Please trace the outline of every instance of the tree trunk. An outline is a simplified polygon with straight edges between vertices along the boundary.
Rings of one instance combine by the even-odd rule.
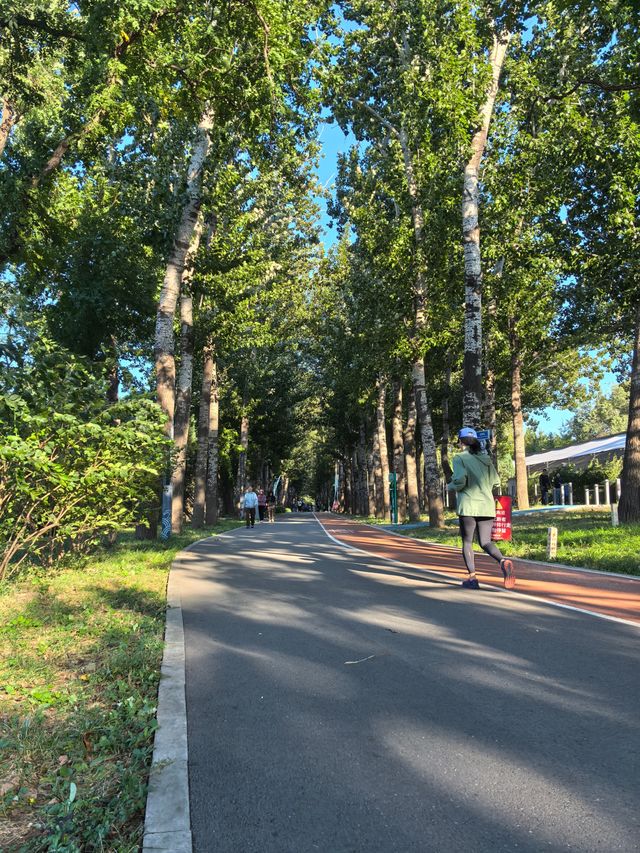
[[[396,477],[398,519],[401,523],[406,520],[407,507],[405,473],[405,457],[403,435],[403,410],[402,381],[396,380],[393,387],[394,393],[393,426],[393,466]]]
[[[351,455],[347,450],[345,453],[345,460],[343,464],[344,478],[344,502],[345,512],[348,514],[354,514],[353,501],[352,480]]]
[[[494,464],[497,469],[497,442],[496,425],[497,421],[496,414],[496,398],[495,394],[496,382],[496,376],[492,366],[487,365],[485,384],[483,399],[483,415],[485,427],[489,430],[491,435],[488,450]]]
[[[634,346],[630,382],[630,390],[629,413],[621,483],[622,492],[619,504],[619,520],[625,523],[640,523],[640,304],[636,310]]]
[[[180,366],[178,374],[174,423],[174,440],[175,462],[171,479],[172,489],[172,533],[180,533],[182,529],[184,509],[184,495],[187,449],[191,401],[191,388],[193,368],[193,303],[190,289],[186,289],[183,282],[183,292],[180,299],[181,329],[180,340]]]
[[[464,250],[465,282],[464,365],[463,386],[463,426],[478,428],[481,424],[482,374],[482,281],[479,218],[479,175],[480,165],[487,143],[489,127],[499,86],[499,81],[511,34],[504,30],[493,34],[493,44],[490,56],[491,80],[481,112],[480,125],[473,135],[471,145],[471,156],[464,169],[462,213],[462,237]]]
[[[451,382],[451,368],[448,364],[445,370],[445,377],[444,390],[442,402],[442,429],[441,452],[441,465],[444,476],[447,481],[451,480],[453,471],[449,459],[450,426],[449,413]]]
[[[359,426],[359,435],[358,444],[356,450],[357,457],[358,487],[358,514],[364,516],[369,516],[369,504],[366,451],[366,435],[364,422],[361,420]]]
[[[372,446],[372,468],[374,485],[375,505],[375,514],[376,518],[384,518],[384,498],[382,480],[382,469],[380,447],[380,432],[376,420],[373,431]]]
[[[412,387],[409,395],[407,420],[404,432],[404,449],[406,473],[406,486],[409,520],[415,522],[420,521],[420,511],[416,462],[416,452],[415,435],[417,416],[415,401],[415,395]]]
[[[176,400],[173,432],[174,438],[175,464],[171,479],[172,491],[172,532],[181,533],[184,514],[184,499],[188,440],[190,420],[193,371],[194,331],[193,318],[193,301],[191,287],[194,260],[198,251],[202,229],[202,221],[199,217],[191,242],[182,277],[180,304],[181,327],[180,338],[180,363],[176,388]]]
[[[391,511],[389,485],[389,457],[386,430],[385,407],[387,385],[385,380],[380,379],[378,382],[378,392],[376,412],[376,419],[379,438],[380,465],[381,467],[382,487],[383,518],[390,519]]]
[[[172,431],[175,406],[175,368],[173,322],[183,274],[188,253],[197,223],[201,200],[201,189],[204,167],[210,144],[210,132],[213,126],[213,116],[208,107],[203,114],[198,127],[197,137],[192,152],[187,179],[186,199],[170,256],[168,260],[158,305],[154,344],[154,353],[158,401],[167,417],[167,433]]]
[[[2,111],[0,119],[0,159],[3,155],[3,153],[16,120],[16,113],[12,104],[6,99],[6,98],[2,98]]]
[[[422,359],[418,359],[413,363],[412,374],[424,459],[424,469],[425,491],[428,503],[429,523],[431,527],[444,527],[444,517],[435,441],[434,437],[431,414],[426,392],[426,384],[424,363]]]
[[[375,515],[376,505],[375,474],[374,454],[373,449],[369,449],[366,454],[367,472],[367,516],[371,517]]]
[[[215,525],[218,521],[218,479],[219,437],[219,393],[216,362],[213,361],[211,376],[210,409],[208,432],[207,459],[207,468],[205,494],[205,520],[207,525]]]
[[[214,367],[213,348],[209,342],[205,347],[204,354],[203,374],[198,423],[197,448],[195,468],[194,504],[192,520],[192,528],[200,528],[204,525],[206,490],[207,458],[212,386]]]
[[[246,390],[243,399],[240,432],[240,448],[236,481],[235,495],[236,505],[238,506],[241,497],[247,485],[246,474],[246,469],[247,453],[249,438],[249,419],[246,411],[247,401]]]
[[[518,340],[512,331],[510,335],[511,355],[511,403],[513,427],[516,485],[516,498],[518,509],[523,510],[529,509],[528,485],[526,463],[526,456],[524,436],[524,424],[521,393],[522,381],[522,365]]]

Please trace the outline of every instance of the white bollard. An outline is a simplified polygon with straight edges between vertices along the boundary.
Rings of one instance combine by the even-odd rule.
[[[557,534],[558,532],[556,527],[548,527],[547,546],[547,559],[555,559],[557,555]]]
[[[615,527],[619,526],[618,507],[618,503],[613,503],[611,506],[611,518],[612,526]]]
[[[610,484],[608,480],[604,482],[604,490],[605,500],[604,498],[605,505],[609,505],[611,504],[610,493]]]
[[[568,500],[570,505],[573,505],[574,502],[573,497],[573,483],[569,481],[568,487],[569,485],[569,496]]]
[[[594,493],[595,499],[594,501],[595,505],[599,506],[600,504],[599,485],[595,483],[594,488]]]
[[[585,505],[588,506],[590,505],[590,492],[588,487],[585,487]]]
[[[618,477],[618,479],[616,479],[616,503],[619,503],[621,496],[621,481]]]

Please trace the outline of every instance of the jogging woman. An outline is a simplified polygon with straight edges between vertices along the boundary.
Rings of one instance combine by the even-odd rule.
[[[496,514],[493,488],[499,486],[499,476],[488,454],[484,452],[474,429],[465,427],[459,433],[462,452],[454,458],[452,479],[448,486],[448,490],[454,490],[457,494],[457,510],[463,546],[462,551],[469,578],[462,582],[462,587],[469,589],[479,589],[479,584],[476,578],[473,545],[474,534],[482,549],[499,564],[503,575],[505,588],[512,589],[515,585],[515,575],[512,561],[504,557],[491,539],[492,526]]]

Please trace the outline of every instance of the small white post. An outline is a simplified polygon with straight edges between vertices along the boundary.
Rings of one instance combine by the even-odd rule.
[[[585,505],[588,506],[590,505],[590,492],[589,488],[585,486]]]
[[[569,505],[573,505],[574,501],[573,500],[573,483],[569,481],[568,487],[569,485]]]
[[[556,527],[550,526],[547,532],[547,559],[555,559],[557,555],[557,534],[558,532]]]
[[[565,504],[565,488],[564,484],[561,484],[560,489],[560,503],[563,507]]]
[[[611,506],[611,516],[612,526],[615,527],[619,526],[618,507],[618,503],[612,503]]]
[[[604,498],[605,505],[609,505],[611,504],[610,493],[610,484],[608,480],[604,482],[604,488],[605,500]]]
[[[616,503],[619,503],[621,495],[621,481],[619,477],[617,480],[616,478]]]
[[[595,505],[600,505],[600,501],[599,486],[598,484],[594,484],[594,493],[595,497],[594,501]]]

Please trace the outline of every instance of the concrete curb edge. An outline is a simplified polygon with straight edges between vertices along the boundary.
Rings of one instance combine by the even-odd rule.
[[[171,567],[167,587],[167,604],[164,649],[158,695],[157,710],[158,727],[155,734],[153,755],[146,806],[142,853],[192,853],[192,842],[190,822],[187,725],[185,686],[185,648],[181,601],[177,586],[174,569],[180,558],[178,554]]]

